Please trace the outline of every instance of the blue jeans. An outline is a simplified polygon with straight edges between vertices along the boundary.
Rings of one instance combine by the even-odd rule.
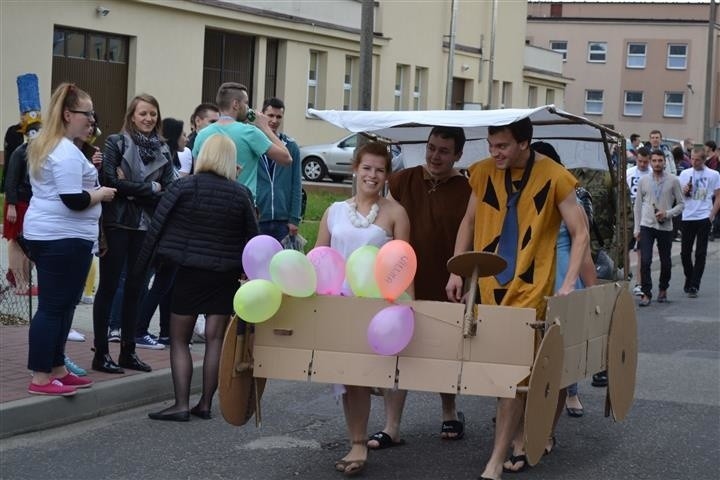
[[[38,308],[30,324],[29,338],[28,368],[32,371],[50,373],[53,368],[64,365],[64,350],[67,336],[71,326],[76,304],[85,282],[92,258],[92,241],[75,238],[46,241],[27,240],[38,274]]]
[[[178,268],[174,265],[162,265],[156,269],[152,287],[147,292],[144,297],[139,310],[140,315],[136,329],[136,337],[139,338],[148,334],[148,328],[153,315],[158,306],[160,307],[160,337],[169,337],[170,311],[170,294],[174,283],[175,275]]]
[[[263,234],[268,235],[273,237],[280,242],[287,236],[289,232],[288,221],[279,221],[276,220],[272,221],[264,221],[259,223],[259,231]]]

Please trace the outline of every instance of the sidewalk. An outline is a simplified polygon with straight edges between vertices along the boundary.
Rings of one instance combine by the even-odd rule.
[[[78,365],[88,370],[88,377],[95,383],[91,388],[81,390],[73,397],[47,397],[30,395],[26,392],[30,381],[30,374],[27,368],[28,325],[10,326],[0,325],[0,439],[22,433],[49,428],[173,398],[173,388],[170,370],[169,348],[162,350],[137,349],[138,356],[152,367],[153,371],[149,373],[126,370],[123,375],[107,374],[91,370],[93,337],[92,332],[92,305],[80,304],[76,310],[72,327],[86,335],[86,342],[66,342],[66,353]],[[204,354],[204,344],[194,343],[191,350],[194,362],[192,392],[199,391],[202,378],[202,358]],[[7,266],[7,242],[3,239],[0,243],[0,265]],[[157,311],[151,322],[150,331],[157,334],[159,328],[159,317]],[[110,342],[110,353],[116,361],[119,353],[119,344]],[[37,307],[37,296],[33,300],[33,309]]]
[[[92,357],[92,305],[81,305],[77,307],[73,327],[86,335],[86,342],[67,342],[66,351],[75,362],[89,371],[89,376],[95,383],[93,387],[68,398],[31,396],[27,392],[30,376],[26,367],[28,326],[0,326],[0,438],[72,423],[142,405],[172,399],[173,393],[169,364],[169,349],[159,351],[138,349],[139,356],[153,367],[153,373],[144,373],[127,370],[124,375],[112,375],[89,370]],[[194,344],[192,350],[195,366],[193,377],[193,391],[199,390],[202,376],[201,367],[204,344]],[[673,242],[672,250],[673,276],[683,276],[679,258],[680,242]],[[720,253],[720,241],[709,243],[708,258]],[[111,354],[115,360],[119,352],[119,344],[110,343]],[[5,242],[0,242],[0,258],[6,266]],[[157,312],[149,328],[153,333],[158,331]],[[634,271],[637,256],[631,251],[631,265]],[[659,268],[659,262],[653,261],[654,270]],[[672,296],[678,296],[680,292],[672,292]]]

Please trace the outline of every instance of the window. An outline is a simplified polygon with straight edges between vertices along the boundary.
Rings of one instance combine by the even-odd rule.
[[[345,71],[343,87],[343,110],[353,110],[357,109],[358,99],[356,89],[353,88],[353,85],[357,85],[358,65],[358,57],[346,56],[345,59]]]
[[[512,108],[512,83],[503,81],[502,84],[502,95],[500,108]]]
[[[66,57],[79,58],[86,58],[85,49],[85,34],[78,32],[68,31],[65,33],[66,53]]]
[[[586,90],[585,95],[585,112],[583,113],[590,114],[601,115],[603,112],[603,106],[604,94],[603,90]]]
[[[90,49],[88,57],[90,60],[104,61],[106,58],[107,37],[96,35],[90,35]]]
[[[407,75],[408,66],[406,65],[396,64],[396,73],[394,95],[394,110],[404,110],[406,107],[405,93],[406,89]]]
[[[684,92],[665,92],[664,117],[684,117]]]
[[[110,37],[102,33],[70,30],[61,28],[55,28],[53,34],[53,56],[93,60],[94,61],[106,61],[118,63],[127,63],[127,39],[119,37]]]
[[[642,43],[628,43],[627,52],[626,68],[634,68],[640,69],[645,68],[646,64],[646,44]]]
[[[529,86],[528,89],[528,99],[527,101],[528,107],[533,108],[537,106],[537,102],[538,88],[535,86]]]
[[[668,44],[667,69],[674,69],[685,70],[687,67],[687,44]]]
[[[606,63],[607,47],[607,43],[603,42],[589,42],[588,47],[588,62],[597,63]]]
[[[642,116],[643,112],[643,92],[639,91],[626,91],[624,97],[624,110],[623,114],[626,116]]]
[[[415,67],[415,81],[413,91],[413,110],[421,110],[426,108],[427,75],[428,69],[421,67]]]
[[[545,104],[548,105],[553,105],[555,102],[555,90],[553,89],[547,89],[546,91],[546,95]]]
[[[566,41],[550,41],[550,49],[563,55],[563,61],[566,62],[567,60],[567,50],[568,42]]]
[[[308,88],[307,93],[307,108],[318,108],[318,71],[320,60],[319,61],[320,53],[316,51],[310,51],[310,55],[307,84]]]

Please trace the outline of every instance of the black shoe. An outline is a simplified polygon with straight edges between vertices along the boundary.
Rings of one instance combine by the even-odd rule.
[[[189,411],[182,411],[178,412],[170,413],[159,412],[149,413],[148,416],[150,419],[157,420],[170,421],[185,422],[189,421],[190,415]]]
[[[602,371],[593,375],[592,380],[592,386],[597,387],[606,387],[608,384],[608,380],[607,371]]]
[[[125,373],[124,370],[113,361],[109,353],[101,354],[96,353],[92,361],[91,368],[97,371],[114,374],[121,374]]]
[[[200,410],[198,405],[197,405],[191,409],[190,412],[192,415],[205,420],[208,420],[212,418],[212,415],[210,410]]]
[[[690,287],[687,291],[688,297],[691,298],[697,298],[698,296],[698,289],[694,287]]]
[[[121,352],[120,356],[118,358],[118,362],[121,367],[128,369],[146,372],[151,372],[152,370],[151,366],[147,364],[140,360],[138,356],[135,352],[129,353],[125,353]]]

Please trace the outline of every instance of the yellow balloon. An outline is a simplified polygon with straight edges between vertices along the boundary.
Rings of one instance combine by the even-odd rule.
[[[238,289],[234,297],[234,309],[238,316],[243,320],[250,323],[260,323],[265,321],[272,317],[280,308],[282,297],[282,293],[278,287],[270,281],[262,279],[255,279],[247,282]]]

